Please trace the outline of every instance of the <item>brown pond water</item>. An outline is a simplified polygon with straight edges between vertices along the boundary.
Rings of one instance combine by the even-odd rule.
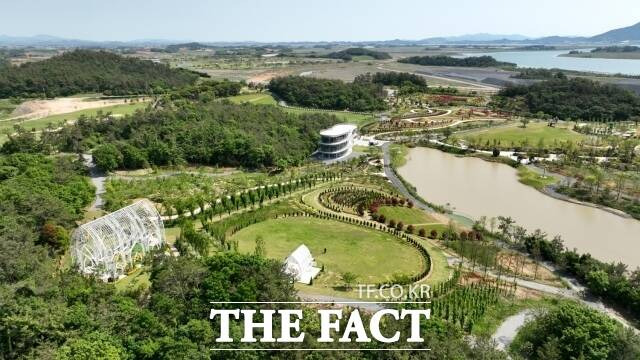
[[[408,154],[407,163],[398,170],[401,176],[416,187],[419,194],[428,201],[438,204],[449,204],[455,211],[474,219],[484,216],[490,217],[511,216],[517,223],[530,231],[540,229],[548,234],[550,239],[557,234],[562,236],[566,247],[571,249],[576,248],[579,253],[591,253],[595,258],[605,261],[623,262],[633,269],[640,265],[640,221],[621,217],[603,210],[555,199],[543,194],[531,187],[521,184],[518,180],[516,170],[506,165],[488,162],[481,159],[469,157],[459,157],[430,148],[412,148]]]

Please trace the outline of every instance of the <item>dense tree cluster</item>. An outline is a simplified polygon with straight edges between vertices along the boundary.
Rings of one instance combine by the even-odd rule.
[[[427,83],[424,77],[406,72],[378,72],[373,74],[369,73],[356,76],[353,83],[368,83],[379,84],[389,86],[396,86],[398,89],[398,95],[402,96],[419,92],[424,92],[428,91]]]
[[[594,49],[591,50],[591,53],[599,53],[603,52],[612,53],[614,52],[619,53],[640,52],[640,47],[636,46],[608,46],[606,47],[598,47]]]
[[[463,58],[456,58],[449,56],[440,55],[436,56],[415,56],[401,59],[397,62],[431,66],[443,66],[466,67],[498,67],[509,66],[515,67],[516,64],[505,62],[501,62],[490,56],[480,56],[474,57],[474,56]]]
[[[368,56],[374,59],[380,60],[391,59],[392,57],[387,53],[364,48],[349,48],[344,50],[327,54],[319,57],[336,59],[340,59],[345,61],[349,61],[353,60],[353,57],[360,56]]]
[[[519,73],[511,76],[512,78],[525,79],[535,79],[546,80],[558,78],[563,79],[567,77],[562,70],[556,69],[534,68],[522,68],[524,69],[519,69]]]
[[[18,282],[30,276],[32,271],[46,258],[47,253],[63,252],[68,245],[68,230],[83,213],[83,209],[89,204],[93,197],[93,188],[84,175],[81,163],[72,157],[67,156],[51,158],[42,155],[24,154],[15,154],[7,156],[0,156],[0,284]]]
[[[269,90],[286,102],[291,105],[314,108],[358,111],[360,112],[382,110],[386,107],[382,85],[370,83],[348,83],[338,80],[320,79],[311,77],[287,76],[272,79],[269,84]]]
[[[495,100],[495,105],[506,110],[513,111],[526,115],[539,112],[562,119],[601,120],[627,120],[631,117],[640,114],[640,97],[629,91],[613,85],[603,84],[583,78],[575,78],[571,79],[559,78],[530,85],[514,85],[501,90]]]
[[[168,94],[168,98],[172,100],[195,100],[205,102],[218,98],[234,96],[239,94],[241,89],[242,89],[243,83],[224,80],[224,81],[207,80],[194,85],[185,86]]]
[[[427,87],[427,83],[424,77],[415,74],[404,72],[378,72],[374,73],[368,73],[356,76],[354,80],[355,83],[372,83],[390,86],[402,86],[409,84],[414,86],[426,88]]]
[[[82,118],[74,125],[51,135],[52,141],[60,150],[73,152],[84,151],[98,143],[94,151],[94,159],[105,171],[119,168],[134,169],[152,165],[167,165],[187,163],[255,168],[299,164],[309,157],[316,148],[320,130],[339,122],[335,116],[315,113],[291,114],[273,106],[237,105],[226,102],[214,101],[210,102],[170,102],[162,109],[151,109],[123,118]]]
[[[194,83],[198,76],[188,71],[179,69],[172,69],[165,65],[118,55],[103,51],[76,50],[42,61],[23,64],[19,66],[13,66],[0,68],[0,98],[17,97],[47,97],[66,96],[86,92],[99,92],[112,95],[162,93],[168,89]]]
[[[592,293],[603,298],[607,302],[626,312],[637,319],[640,319],[640,269],[635,270],[629,277],[627,273],[627,266],[621,263],[617,264],[608,264],[594,258],[589,254],[579,254],[574,250],[566,250],[559,236],[551,240],[547,239],[546,234],[539,231],[535,232],[522,236],[523,247],[529,254],[535,254],[539,259],[552,262],[561,270],[575,277],[587,286]]]
[[[612,319],[597,311],[574,303],[566,303],[538,315],[535,320],[525,324],[518,334],[512,346],[516,352],[528,359],[558,360],[563,359],[609,359],[613,360],[634,359],[640,357],[640,346],[637,342],[637,337],[631,329],[624,329]]]

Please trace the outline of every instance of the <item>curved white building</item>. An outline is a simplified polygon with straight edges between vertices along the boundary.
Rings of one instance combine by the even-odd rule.
[[[151,249],[160,247],[165,241],[163,223],[160,215],[154,205],[149,200],[142,200],[80,226],[73,234],[72,239],[71,253],[73,261],[82,273],[88,275],[93,275],[105,281],[115,280],[124,275],[134,262]]]
[[[350,124],[337,124],[330,128],[320,131],[321,139],[317,153],[321,159],[334,159],[341,158],[350,154],[353,147],[357,129],[357,126]]]

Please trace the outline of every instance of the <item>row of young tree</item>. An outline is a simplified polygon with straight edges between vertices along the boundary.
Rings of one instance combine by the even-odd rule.
[[[549,240],[547,234],[539,230],[528,232],[523,227],[516,225],[512,218],[500,216],[497,220],[497,226],[491,226],[490,230],[484,224],[477,224],[477,230],[489,233],[492,236],[503,240],[509,244],[513,244],[516,248],[532,255],[537,262],[547,261],[553,264],[557,269],[573,276],[586,286],[591,293],[602,298],[606,302],[635,319],[640,319],[640,269],[630,271],[625,264],[605,263],[592,257],[591,254],[579,254],[574,250],[568,250],[559,235]]]
[[[365,83],[348,83],[338,80],[321,79],[312,77],[292,76],[273,78],[269,84],[269,90],[290,105],[312,108],[339,110],[347,110],[359,112],[367,112],[384,110],[388,107],[384,101],[385,95],[381,84]]]
[[[75,50],[42,61],[25,63],[19,66],[8,66],[0,67],[0,98],[19,97],[48,97],[67,96],[80,93],[98,92],[108,95],[151,94],[163,93],[170,89],[194,83],[200,76],[186,70],[178,69],[173,69],[166,65],[129,57],[125,57],[105,51]]]

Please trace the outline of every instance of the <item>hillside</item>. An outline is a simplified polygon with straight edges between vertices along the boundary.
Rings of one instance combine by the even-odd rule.
[[[397,62],[430,66],[443,66],[466,67],[487,67],[510,66],[515,66],[515,64],[506,62],[501,62],[490,56],[469,57],[463,58],[456,58],[449,56],[438,55],[440,56],[415,56],[401,59]]]
[[[348,83],[338,80],[321,79],[309,77],[288,76],[275,78],[270,81],[269,89],[280,98],[291,105],[314,108],[338,110],[347,110],[363,112],[387,109],[383,100],[384,96],[381,85],[370,83]]]
[[[391,57],[388,53],[362,48],[351,48],[336,52],[333,52],[323,56],[322,57],[337,59],[341,59],[345,61],[351,61],[355,57],[363,56],[368,57],[379,60],[391,59]]]
[[[61,151],[76,152],[85,147],[91,146],[91,139],[104,139],[103,144],[94,151],[94,158],[97,164],[107,170],[118,168],[136,169],[153,165],[172,165],[185,163],[220,166],[239,166],[253,168],[301,164],[315,150],[319,137],[319,131],[339,122],[338,118],[327,114],[307,113],[299,115],[290,114],[275,106],[238,105],[219,101],[200,101],[188,102],[183,100],[165,104],[163,109],[149,110],[118,119],[107,119],[95,118],[80,122],[53,135]],[[80,143],[73,139],[83,139]]]
[[[634,25],[622,28],[611,30],[601,34],[589,38],[590,40],[600,42],[610,42],[633,41],[640,41],[640,22]]]
[[[43,61],[24,64],[20,66],[13,66],[0,68],[0,98],[17,97],[45,97],[67,96],[80,93],[99,92],[109,95],[140,94],[161,93],[168,89],[194,83],[198,76],[185,70],[171,69],[167,65],[126,57],[103,51],[75,50]]]

